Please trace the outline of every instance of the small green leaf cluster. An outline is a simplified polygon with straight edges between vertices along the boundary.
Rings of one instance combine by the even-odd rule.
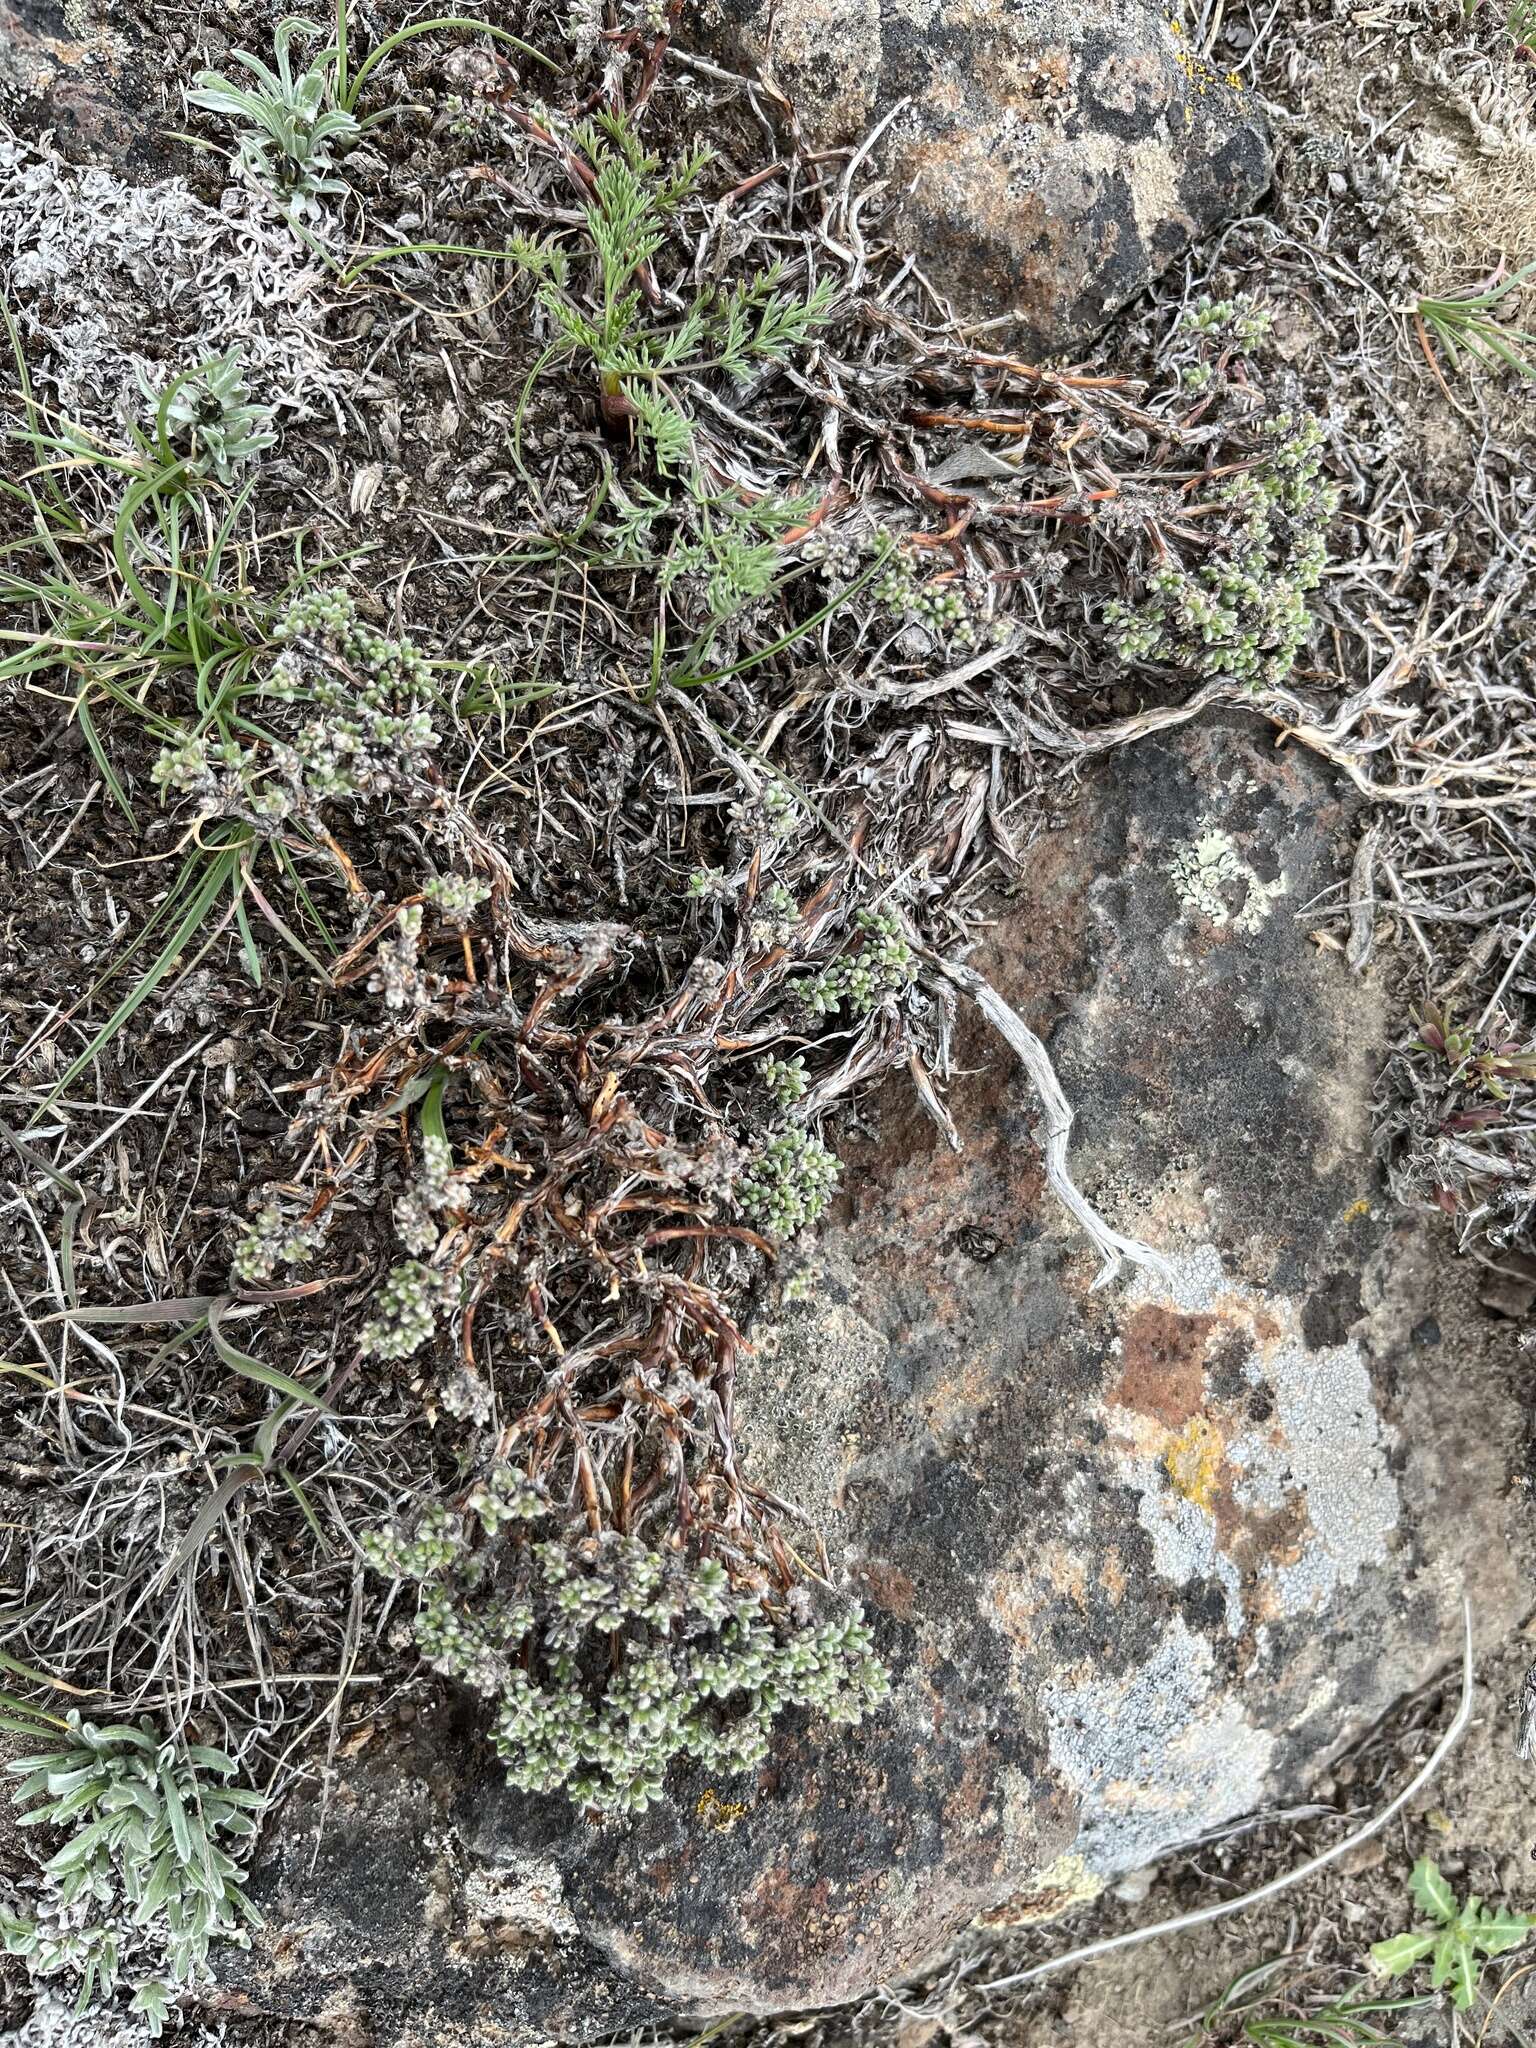
[[[180,460],[195,474],[212,476],[227,485],[239,466],[276,443],[270,427],[276,407],[252,403],[244,377],[241,350],[237,347],[175,378],[161,390],[140,371],[141,386],[155,409],[155,429],[166,451]]]
[[[1413,1899],[1432,1924],[1396,1935],[1371,1946],[1372,1965],[1389,1976],[1403,1975],[1424,1960],[1431,1959],[1431,1989],[1451,1988],[1454,2007],[1464,2011],[1472,2005],[1483,1960],[1521,1946],[1536,1924],[1527,1916],[1484,1906],[1475,1894],[1459,1907],[1449,1884],[1432,1859],[1420,1858],[1409,1877]]]
[[[422,905],[408,904],[397,911],[390,935],[381,939],[375,948],[368,986],[370,992],[380,995],[387,1010],[398,1013],[421,1009],[429,999],[430,990],[420,971],[419,945],[423,921]]]
[[[307,653],[351,672],[350,678],[370,704],[378,706],[425,693],[429,683],[430,666],[408,638],[392,639],[362,621],[350,593],[340,587],[314,588],[295,598],[274,628],[274,639],[290,651],[286,664],[280,662],[269,686],[273,694],[306,698],[313,688],[294,656]]]
[[[350,594],[337,588],[307,592],[292,603],[273,630],[281,651],[254,694],[271,705],[302,704],[311,714],[295,733],[244,746],[206,731],[191,733],[164,746],[150,776],[162,793],[195,796],[206,811],[242,817],[271,830],[329,800],[354,798],[391,788],[420,771],[438,739],[429,714],[414,700],[427,689],[429,666],[409,641],[391,639],[363,623]]]
[[[151,770],[151,781],[164,797],[191,796],[198,798],[207,810],[221,809],[231,783],[248,764],[247,752],[234,743],[206,733],[188,733],[183,738],[165,743]]]
[[[239,1232],[231,1263],[232,1278],[244,1286],[258,1286],[271,1278],[278,1265],[304,1265],[323,1237],[319,1228],[287,1216],[277,1201],[267,1201]]]
[[[517,1467],[500,1461],[492,1469],[487,1479],[471,1493],[466,1503],[467,1511],[477,1519],[487,1537],[495,1537],[509,1524],[537,1522],[548,1513],[548,1502],[538,1486]]]
[[[360,1348],[364,1356],[386,1361],[408,1357],[432,1339],[448,1289],[444,1274],[416,1259],[400,1263],[391,1270],[371,1300],[372,1315],[361,1331]]]
[[[748,927],[751,941],[755,949],[764,950],[790,945],[800,922],[800,908],[792,891],[784,883],[772,882],[762,890],[752,904]]]
[[[422,1134],[422,1183],[435,1209],[452,1200],[462,1190],[453,1170],[453,1146],[435,1129]]]
[[[438,1502],[423,1508],[409,1533],[392,1523],[366,1533],[361,1539],[361,1547],[368,1562],[385,1577],[422,1581],[447,1570],[455,1563],[463,1546],[463,1524]]]
[[[1104,612],[1114,650],[1122,661],[1166,663],[1214,680],[1233,680],[1255,690],[1281,685],[1289,675],[1312,627],[1308,594],[1320,583],[1327,562],[1325,530],[1338,508],[1338,490],[1322,476],[1322,431],[1318,421],[1280,412],[1265,427],[1260,451],[1248,471],[1217,484],[1211,496],[1223,517],[1206,557],[1192,570],[1170,552],[1148,580],[1148,594],[1136,604],[1112,602]]]
[[[856,1016],[866,1016],[888,997],[900,997],[911,987],[916,971],[916,961],[900,915],[889,909],[861,909],[856,916],[858,942],[814,976],[797,984],[796,994],[814,1016],[825,1016],[845,1006]]]
[[[805,1096],[809,1085],[803,1056],[795,1055],[786,1059],[770,1054],[760,1064],[760,1074],[769,1093],[781,1108],[787,1108]]]
[[[336,153],[344,153],[358,140],[363,126],[353,114],[336,104],[336,47],[322,48],[303,71],[295,71],[291,47],[297,35],[320,36],[316,24],[292,15],[279,22],[274,33],[275,69],[244,50],[235,51],[232,58],[252,76],[253,84],[241,84],[209,68],[200,72],[186,95],[189,104],[224,116],[239,130],[235,160],[240,169],[271,196],[291,220],[316,219],[322,211],[321,200],[346,193],[345,182],[333,174]]]
[[[66,1830],[69,1838],[44,1865],[45,1907],[36,1922],[6,1917],[0,1928],[8,1951],[22,1955],[34,1975],[77,1977],[81,2010],[126,1979],[135,1985],[132,2007],[158,2037],[176,1991],[204,1980],[210,1945],[216,1940],[248,1941],[248,1927],[261,1924],[240,1885],[240,1867],[231,1851],[253,1838],[264,1802],[260,1793],[228,1783],[238,1766],[220,1750],[162,1739],[150,1722],[98,1727],[70,1712],[63,1745],[50,1753],[15,1759],[6,1767],[23,1779],[13,1796],[27,1811],[19,1824]]]
[[[722,867],[707,865],[691,871],[685,892],[690,900],[701,902],[719,902],[729,899],[734,893],[734,886]]]
[[[1199,295],[1180,315],[1176,331],[1202,340],[1246,348],[1256,347],[1269,338],[1273,328],[1273,313],[1255,295],[1239,293],[1228,299],[1217,300],[1206,294]]]
[[[737,830],[753,841],[767,841],[770,847],[782,844],[796,836],[804,820],[803,806],[792,788],[777,776],[769,776],[750,797],[731,806],[731,820]]]
[[[438,1211],[461,1208],[470,1200],[470,1183],[455,1174],[452,1150],[445,1136],[437,1132],[423,1132],[419,1169],[413,1184],[394,1202],[393,1212],[397,1233],[407,1249],[422,1257],[434,1249],[439,1239]]]
[[[926,578],[919,573],[920,551],[902,544],[902,536],[881,527],[864,534],[832,533],[822,528],[802,542],[802,554],[834,589],[865,588],[870,599],[896,621],[921,629],[935,650],[945,655],[962,654],[1007,639],[1013,629],[1006,617],[990,615],[986,582],[948,570]]]
[[[967,653],[1006,636],[1010,629],[1005,619],[988,617],[984,593],[965,578],[952,572],[924,579],[918,575],[913,553],[893,546],[884,567],[871,586],[871,596],[892,614],[923,629],[937,646],[951,653]],[[871,553],[889,537],[876,534],[867,545]]]
[[[1219,397],[1232,388],[1231,365],[1234,359],[1244,358],[1268,339],[1273,329],[1273,313],[1254,295],[1239,293],[1220,301],[1204,293],[1182,310],[1169,337],[1169,365],[1180,391],[1195,397],[1210,392]],[[1240,386],[1246,404],[1252,402],[1252,387],[1245,383]]]
[[[729,809],[729,821],[739,856],[730,869],[708,864],[690,872],[686,892],[691,901],[730,903],[742,896],[755,875],[758,886],[751,899],[748,929],[753,946],[760,950],[789,944],[800,919],[799,904],[785,883],[767,878],[787,847],[797,838],[804,821],[804,807],[792,788],[777,776],[769,776]]]
[[[837,1185],[841,1167],[836,1155],[802,1125],[789,1124],[763,1138],[754,1148],[736,1186],[736,1199],[747,1218],[770,1237],[786,1239],[821,1216]]]
[[[471,877],[451,872],[434,876],[425,883],[422,894],[445,922],[462,927],[469,923],[479,905],[491,895],[490,885]]]
[[[388,1530],[363,1541],[370,1562],[387,1575],[421,1582],[417,1643],[435,1669],[498,1699],[492,1739],[512,1785],[531,1792],[565,1791],[577,1806],[611,1814],[639,1813],[664,1796],[667,1770],[681,1756],[730,1773],[753,1769],[766,1757],[773,1722],[786,1707],[803,1706],[842,1726],[858,1723],[884,1699],[889,1681],[857,1608],[819,1625],[771,1619],[760,1593],[736,1590],[720,1560],[650,1547],[633,1534],[587,1533],[584,1522],[542,1537],[535,1530],[556,1520],[553,1506],[526,1475],[499,1465],[457,1518],[433,1509],[410,1536]]]

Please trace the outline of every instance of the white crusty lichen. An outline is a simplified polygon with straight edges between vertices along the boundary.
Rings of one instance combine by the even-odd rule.
[[[565,1898],[562,1875],[553,1861],[514,1849],[493,1864],[470,1868],[463,1880],[462,1901],[466,1917],[484,1929],[495,1931],[503,1946],[538,1945],[579,1938],[579,1926]]]
[[[1263,1610],[1281,1618],[1319,1613],[1368,1569],[1386,1564],[1402,1508],[1389,1463],[1387,1431],[1376,1408],[1368,1360],[1356,1340],[1313,1348],[1305,1341],[1299,1304],[1280,1294],[1251,1295],[1230,1280],[1216,1247],[1205,1245],[1171,1256],[1165,1276],[1140,1275],[1128,1298],[1128,1309],[1146,1302],[1212,1318],[1213,1340],[1235,1331],[1249,1340],[1242,1377],[1269,1396],[1269,1415],[1261,1425],[1248,1421],[1245,1403],[1234,1425],[1218,1402],[1161,1446],[1141,1444],[1125,1458],[1126,1472],[1140,1496],[1138,1518],[1152,1539],[1153,1566],[1161,1578],[1180,1586],[1203,1579],[1221,1588],[1230,1633],[1241,1633],[1245,1612]],[[1221,1547],[1214,1511],[1218,1474],[1235,1507],[1256,1523],[1288,1509],[1291,1533],[1286,1549],[1238,1572]]]
[[[1297,1330],[1289,1329],[1264,1354],[1261,1377],[1276,1402],[1273,1423],[1228,1442],[1226,1457],[1240,1475],[1233,1492],[1240,1505],[1278,1507],[1299,1496],[1305,1506],[1309,1531],[1294,1562],[1271,1561],[1264,1569],[1284,1615],[1323,1608],[1367,1568],[1386,1562],[1387,1541],[1399,1524],[1400,1503],[1366,1362],[1354,1341],[1309,1351]],[[1258,1363],[1249,1361],[1248,1373],[1260,1378]]]
[[[1241,1578],[1235,1564],[1219,1548],[1216,1520],[1207,1507],[1180,1492],[1161,1467],[1143,1462],[1131,1476],[1139,1492],[1138,1521],[1151,1539],[1153,1570],[1165,1581],[1180,1586],[1202,1581],[1219,1586],[1224,1600],[1226,1631],[1236,1637],[1245,1625]]]
[[[1074,1846],[1088,1870],[1104,1878],[1153,1861],[1174,1843],[1188,1839],[1192,1824],[1203,1830],[1250,1809],[1271,1760],[1275,1737],[1249,1722],[1238,1700],[1221,1690],[1211,1646],[1175,1616],[1149,1656],[1125,1674],[1088,1675],[1049,1683],[1039,1695],[1048,1730],[1050,1761],[1080,1798],[1081,1830]]]
[[[1232,836],[1215,824],[1206,823],[1193,839],[1177,849],[1166,866],[1184,913],[1245,935],[1258,931],[1290,886],[1285,874],[1268,883],[1243,859]]]

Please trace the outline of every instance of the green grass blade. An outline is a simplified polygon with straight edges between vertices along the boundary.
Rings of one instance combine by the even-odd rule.
[[[31,1119],[32,1123],[45,1114],[77,1077],[89,1067],[171,971],[180,954],[200,930],[210,909],[237,873],[244,850],[243,845],[221,851],[210,859],[205,873],[192,892],[169,938],[149,967],[80,1054],[71,1061]],[[200,958],[217,936],[216,930],[194,957]]]
[[[289,1399],[329,1413],[326,1402],[318,1395],[287,1375],[236,1348],[222,1333],[219,1320],[232,1304],[232,1297],[225,1297],[208,1311],[208,1333],[219,1359],[231,1370]]]
[[[489,22],[465,17],[441,17],[408,25],[387,37],[358,67],[349,84],[343,89],[338,78],[337,104],[349,113],[354,110],[362,88],[373,69],[390,55],[394,48],[420,35],[441,30],[462,29],[489,36],[512,47],[552,71],[558,72],[559,66],[551,58],[507,30]]]
[[[77,701],[75,715],[97,768],[112,798],[124,814],[131,828],[138,831],[138,822],[130,801],[107,754],[88,705],[83,698]]]

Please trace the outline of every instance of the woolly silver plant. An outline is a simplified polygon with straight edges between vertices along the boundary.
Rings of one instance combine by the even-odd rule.
[[[150,1722],[96,1726],[73,1711],[52,1729],[40,1722],[35,1733],[57,1746],[11,1760],[5,1768],[22,1779],[12,1796],[25,1811],[21,1826],[47,1825],[63,1840],[42,1867],[40,1896],[30,1914],[0,1913],[0,1947],[21,1958],[38,1979],[60,1978],[77,1986],[80,2009],[112,1996],[121,1982],[133,1987],[130,2009],[157,2038],[180,1991],[207,1982],[209,1949],[217,1940],[245,1943],[259,1916],[242,1892],[240,1860],[256,1834],[263,1795],[235,1783],[237,1763],[221,1751],[164,1737]]]
[[[235,164],[252,182],[271,197],[290,220],[316,221],[323,215],[322,200],[346,194],[346,182],[334,174],[337,157],[359,139],[363,126],[353,114],[336,104],[336,49],[321,48],[302,71],[295,71],[291,46],[299,34],[319,38],[316,24],[291,15],[278,23],[274,36],[275,67],[244,50],[234,50],[231,59],[250,75],[248,84],[211,70],[202,70],[185,96],[189,105],[226,116],[237,128]]]
[[[243,352],[238,346],[179,375],[163,386],[140,371],[140,384],[149,403],[151,431],[196,474],[212,476],[222,483],[231,483],[238,467],[275,444],[277,436],[271,429],[276,407],[252,402],[243,372]]]
[[[239,349],[243,376],[275,412],[304,418],[321,396],[335,409],[335,377],[323,340],[324,311],[316,262],[257,193],[227,188],[217,209],[204,204],[179,177],[135,185],[104,168],[74,168],[50,151],[26,144],[0,123],[0,269],[7,273],[11,311],[31,356],[39,395],[62,417],[114,445],[127,435],[145,381],[160,391],[187,361],[189,328],[204,362]]]

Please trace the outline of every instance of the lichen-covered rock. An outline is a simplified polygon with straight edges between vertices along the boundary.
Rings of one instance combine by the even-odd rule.
[[[1099,0],[720,0],[703,12],[719,45],[760,71],[791,104],[803,138],[816,149],[854,144],[899,108],[879,139],[875,159],[900,199],[900,234],[929,277],[973,320],[1011,317],[1016,338],[1042,352],[1068,349],[1090,334],[1208,228],[1251,207],[1268,185],[1272,163],[1264,127],[1237,79],[1214,72],[1158,8],[1143,4],[1116,7]]]
[[[804,1507],[865,1599],[896,1681],[888,1709],[852,1732],[786,1723],[768,1764],[750,1781],[678,1775],[675,1801],[625,1825],[584,1825],[563,1801],[508,1793],[474,1724],[451,1720],[379,1738],[346,1767],[324,1813],[289,1806],[258,1884],[274,1927],[248,1981],[264,2005],[368,2022],[380,2044],[594,2039],[659,2017],[830,2003],[917,1969],[974,1926],[1042,1918],[1245,1810],[1296,1795],[1327,1758],[1458,1648],[1463,1583],[1490,1634],[1523,1610],[1523,1561],[1504,1478],[1518,1421],[1478,1371],[1477,1332],[1432,1277],[1431,1239],[1380,1201],[1367,1132],[1386,1004],[1310,941],[1298,911],[1348,870],[1347,817],[1325,771],[1239,718],[1140,745],[1105,764],[1067,827],[1042,843],[978,964],[1051,1043],[1079,1116],[1075,1169],[1112,1221],[1167,1251],[1168,1271],[1094,1291],[1095,1260],[1042,1185],[1031,1096],[974,1016],[960,1019],[951,1106],[966,1149],[955,1155],[899,1087],[846,1160],[844,1212],[795,1260],[761,1321],[736,1400],[756,1477]]]
[[[164,64],[146,54],[146,39],[129,11],[103,5],[101,0],[0,0],[0,116],[33,133],[46,129],[70,161],[110,164],[135,176],[151,176],[167,167],[172,151],[166,135]]]

